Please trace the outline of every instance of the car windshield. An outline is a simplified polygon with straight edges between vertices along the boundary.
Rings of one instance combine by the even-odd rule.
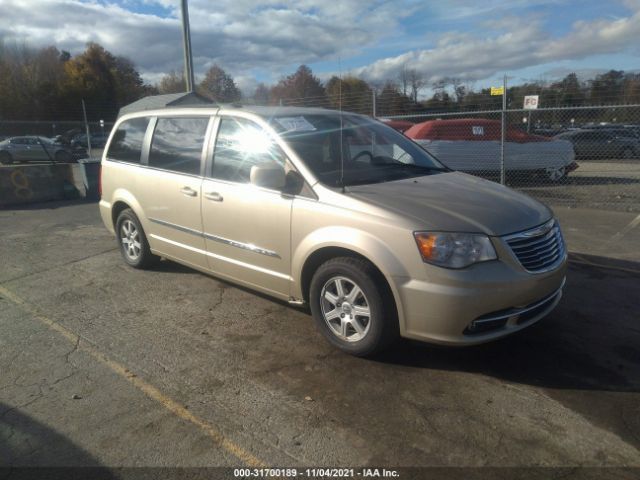
[[[448,170],[418,145],[412,142],[399,132],[377,121],[360,116],[348,114],[329,113],[272,117],[271,124],[286,142],[306,164],[321,183],[334,187],[385,182],[438,173]]]

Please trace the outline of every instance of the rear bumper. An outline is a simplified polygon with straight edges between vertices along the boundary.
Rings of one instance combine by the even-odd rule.
[[[111,203],[101,199],[99,203],[99,208],[101,217],[104,224],[107,229],[115,236],[115,231],[112,219],[111,212]]]

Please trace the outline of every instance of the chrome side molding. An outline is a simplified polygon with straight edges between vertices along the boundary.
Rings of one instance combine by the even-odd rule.
[[[175,224],[161,220],[149,217],[149,220],[154,223],[204,238],[221,243],[260,254],[276,258],[282,258],[275,251],[264,248],[248,243],[241,242],[210,234]]]

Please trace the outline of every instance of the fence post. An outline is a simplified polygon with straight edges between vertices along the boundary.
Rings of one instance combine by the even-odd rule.
[[[500,165],[500,183],[505,186],[505,148],[506,126],[506,108],[507,82],[507,78],[506,73],[503,78],[503,96],[502,101],[501,124],[501,142]]]
[[[86,133],[87,141],[88,152],[89,158],[92,158],[92,151],[90,135],[90,130],[87,118],[86,108],[84,99],[82,99],[82,104],[84,120]]]
[[[374,89],[372,89],[372,117],[375,118],[376,118],[376,93]]]

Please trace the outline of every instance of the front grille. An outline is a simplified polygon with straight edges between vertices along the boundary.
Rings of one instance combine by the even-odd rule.
[[[535,273],[548,270],[561,261],[565,255],[565,246],[559,226],[555,220],[551,220],[542,226],[523,232],[505,237],[506,242],[522,265],[527,271]]]

